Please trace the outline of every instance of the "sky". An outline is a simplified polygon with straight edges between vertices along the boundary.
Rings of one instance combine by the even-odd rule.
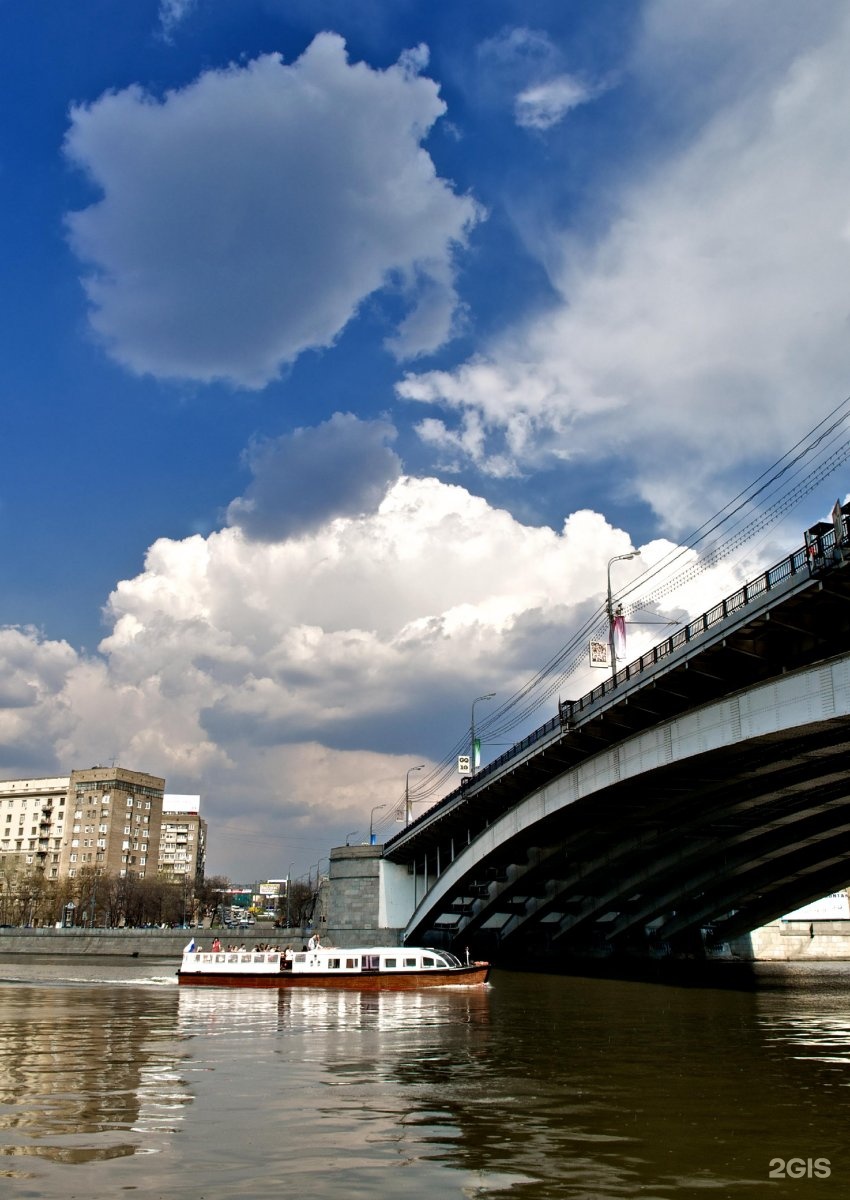
[[[465,745],[474,701],[485,762],[556,712],[553,694],[512,722],[491,716],[544,668],[604,601],[612,557],[641,552],[613,566],[615,590],[660,561],[844,399],[850,390],[850,11],[839,0],[633,0],[74,0],[0,0],[0,338],[0,777],[31,778],[111,762],[165,777],[168,792],[199,794],[210,829],[208,871],[244,881],[324,870],[331,846],[392,836],[407,783],[416,815],[458,781],[440,767]],[[629,622],[634,654],[802,542],[801,531],[848,491],[840,471],[737,555],[706,563],[689,550],[690,576]],[[600,680],[580,659],[558,691],[578,697]]]

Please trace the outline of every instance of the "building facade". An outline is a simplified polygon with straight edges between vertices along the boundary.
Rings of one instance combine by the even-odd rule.
[[[159,849],[159,876],[174,882],[184,882],[193,888],[202,884],[205,872],[207,825],[200,817],[200,796],[190,795],[166,794],[164,798]]]
[[[140,878],[156,876],[159,870],[165,779],[115,766],[73,770],[70,776],[0,781],[0,870],[7,876],[36,869],[48,879],[74,878],[84,867],[121,877],[131,873]],[[197,847],[206,845],[206,827],[195,814],[197,829],[192,831],[192,871],[198,869]]]
[[[42,870],[47,878],[58,878],[67,811],[69,776],[34,779],[0,781],[0,870],[10,874],[35,868]]]
[[[102,872],[122,876],[131,873],[143,878],[156,875],[158,870],[161,821],[165,781],[160,777],[112,766],[71,771],[58,875],[74,878],[81,868],[97,868]]]

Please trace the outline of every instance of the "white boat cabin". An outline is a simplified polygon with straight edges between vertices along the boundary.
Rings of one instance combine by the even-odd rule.
[[[461,962],[451,953],[427,948],[393,948],[379,947],[360,949],[319,949],[312,951],[297,952],[293,954],[292,969],[294,973],[318,973],[345,974],[369,972],[391,973],[398,972],[461,968]]]
[[[289,962],[281,952],[247,951],[197,951],[184,953],[180,973],[274,975],[284,970],[297,974],[319,974],[340,975],[385,973],[389,974],[413,971],[453,970],[462,967],[461,961],[449,952],[427,948],[377,948],[338,949],[332,948],[293,952]]]

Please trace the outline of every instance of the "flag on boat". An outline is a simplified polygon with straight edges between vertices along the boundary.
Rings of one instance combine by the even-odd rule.
[[[196,944],[195,940],[194,935],[184,949],[184,953],[194,953],[196,948]]]

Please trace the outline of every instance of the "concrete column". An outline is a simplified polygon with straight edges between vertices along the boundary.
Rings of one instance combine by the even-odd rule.
[[[327,940],[333,944],[342,947],[373,945],[397,945],[401,933],[414,909],[414,879],[405,866],[382,860],[382,846],[359,845],[333,848],[330,853]]]

